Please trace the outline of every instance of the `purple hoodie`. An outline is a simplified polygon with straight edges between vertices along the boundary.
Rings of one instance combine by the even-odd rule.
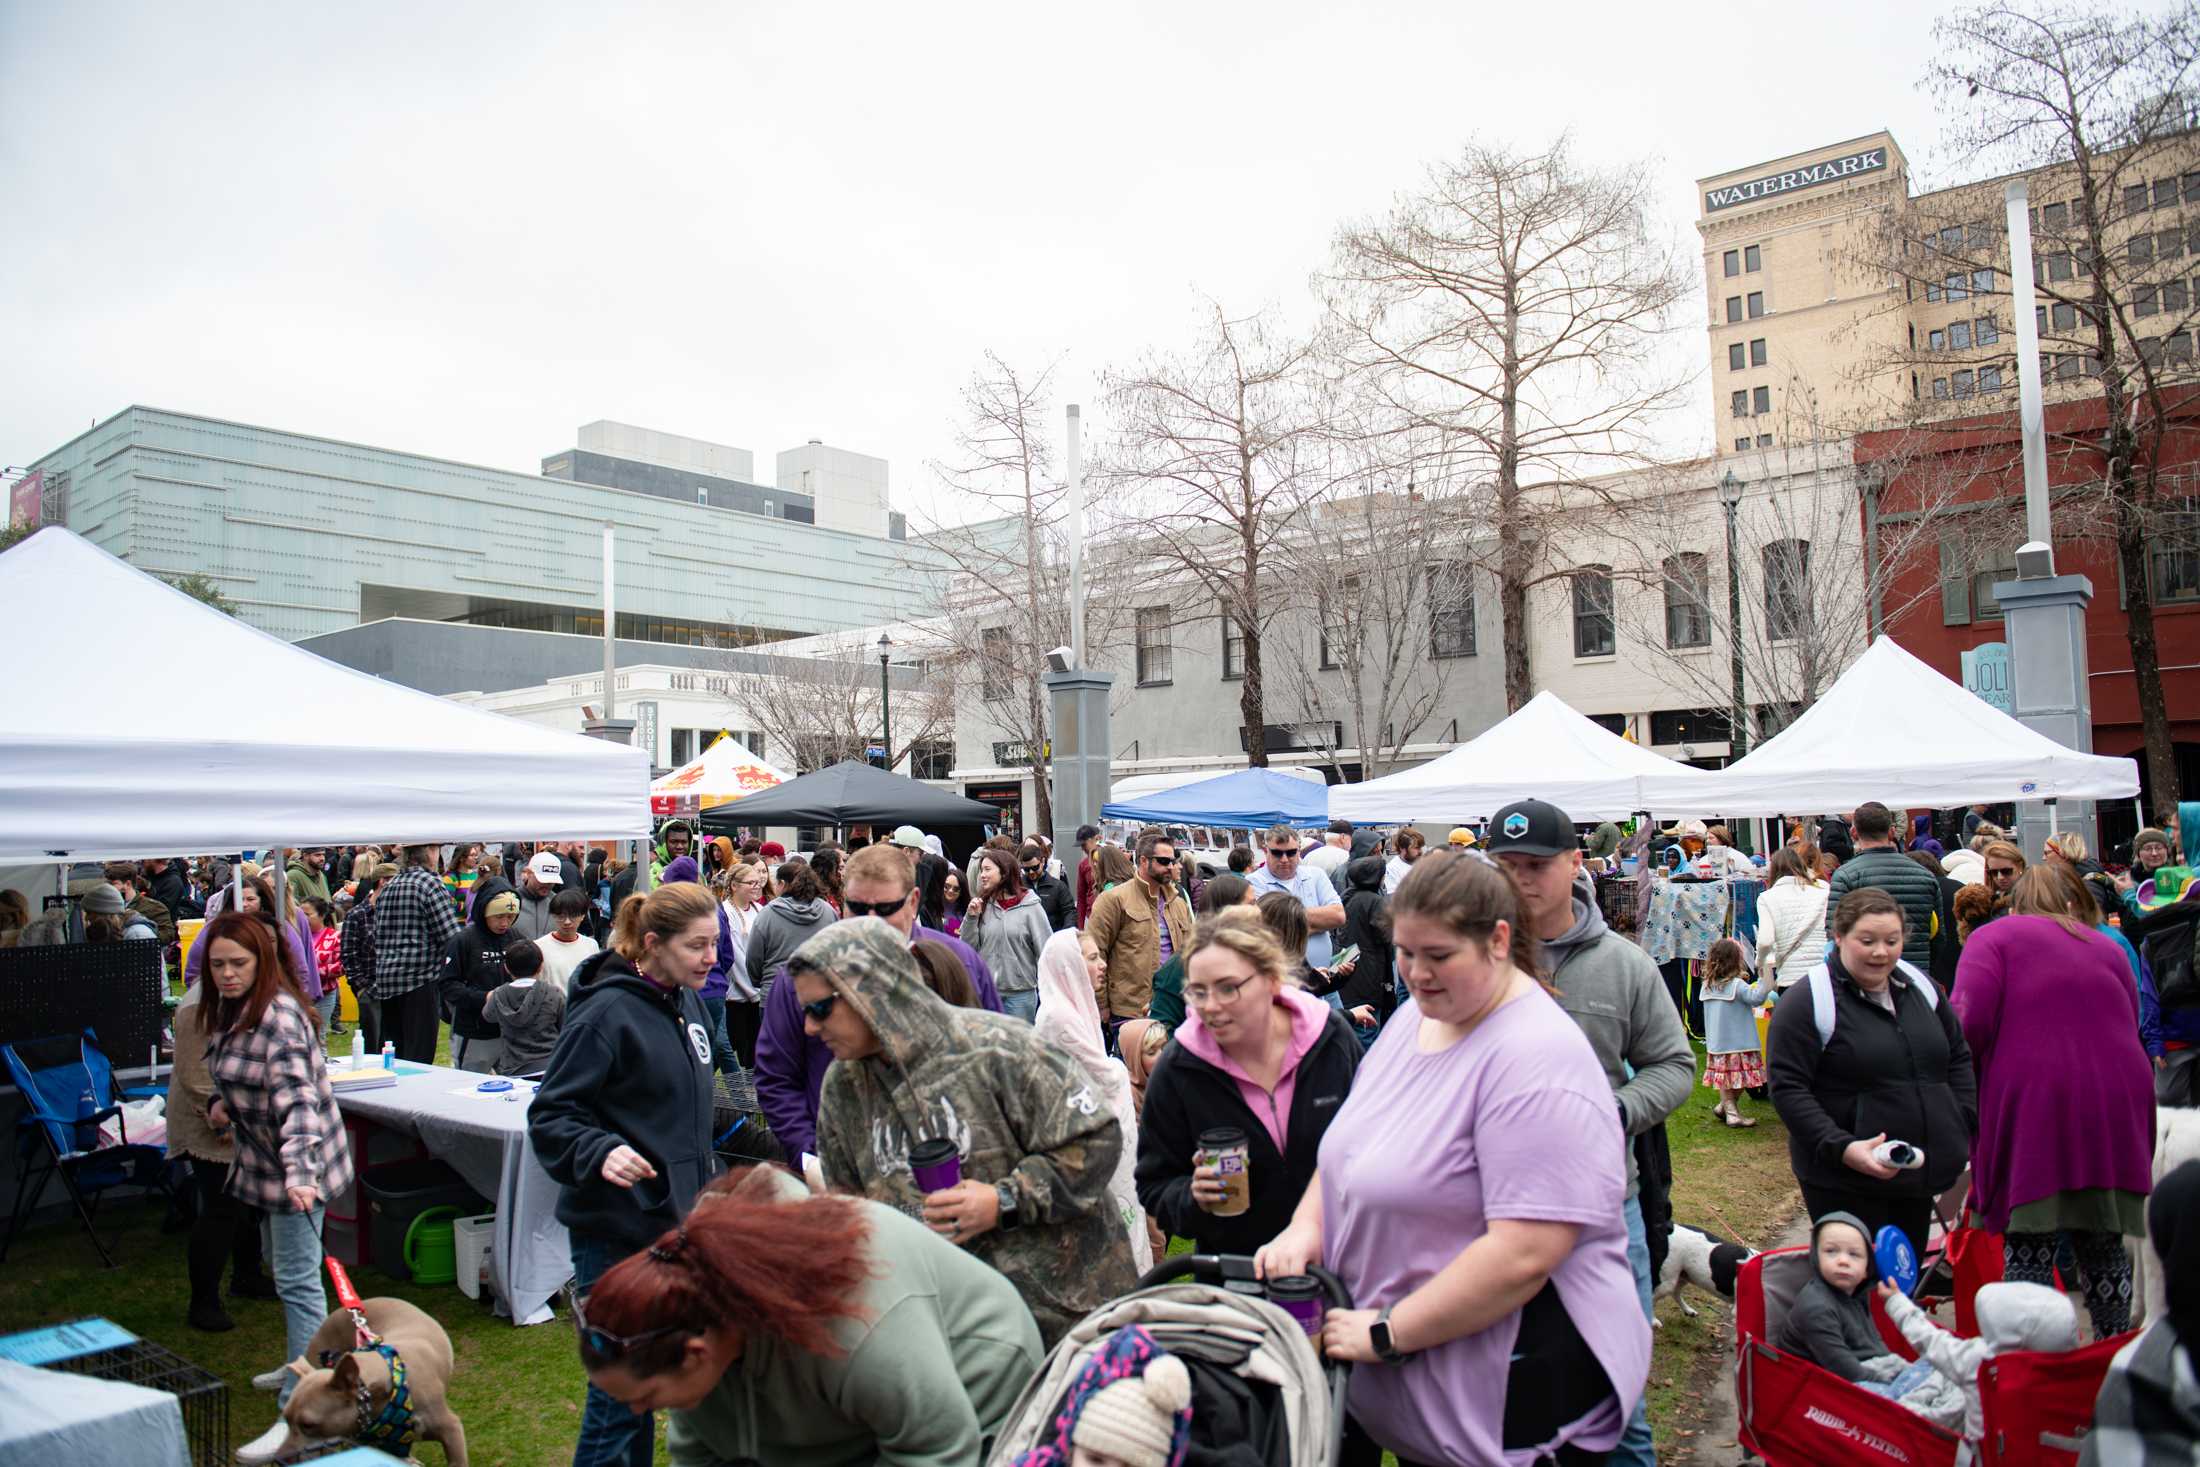
[[[289,934],[292,953],[299,972],[300,985],[309,1002],[318,1002],[324,992],[317,965],[312,959],[313,939],[302,912],[294,910]],[[185,965],[185,982],[187,987],[197,982],[204,962],[206,945],[201,942],[193,944]],[[225,909],[230,888],[224,887],[213,893],[207,903],[207,919],[209,923]]]
[[[807,1034],[800,1004],[783,964],[776,968],[764,1000],[760,1034],[756,1043],[755,1086],[760,1109],[790,1164],[798,1164],[801,1153],[816,1153],[816,1120],[822,1084],[832,1057],[822,1041]],[[937,941],[955,954],[971,974],[981,1007],[999,1013],[1002,1007],[990,969],[975,950],[955,936],[917,925],[911,939]]]

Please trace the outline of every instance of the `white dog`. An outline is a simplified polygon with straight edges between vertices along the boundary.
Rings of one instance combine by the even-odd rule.
[[[1757,1251],[1693,1227],[1677,1224],[1673,1227],[1653,1299],[1674,1298],[1684,1315],[1694,1317],[1698,1312],[1679,1294],[1683,1284],[1689,1284],[1707,1292],[1714,1292],[1730,1301],[1734,1298],[1736,1277],[1741,1265]]]
[[[2157,1106],[2157,1138],[2152,1167],[2152,1181],[2157,1187],[2170,1172],[2186,1161],[2200,1159],[2200,1109]],[[2133,1262],[2134,1329],[2166,1313],[2165,1283],[2150,1231],[2146,1238],[2125,1241]]]

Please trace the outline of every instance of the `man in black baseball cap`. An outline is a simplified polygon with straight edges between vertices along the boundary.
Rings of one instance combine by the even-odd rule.
[[[1613,1090],[1630,1140],[1659,1125],[1684,1104],[1695,1082],[1694,1055],[1657,967],[1641,947],[1606,926],[1590,885],[1580,879],[1582,855],[1571,817],[1550,802],[1528,798],[1500,808],[1488,827],[1485,850],[1505,867],[1521,891],[1527,924],[1537,938],[1539,960],[1559,1002],[1588,1037]],[[1629,1258],[1645,1315],[1651,1314],[1650,1258],[1633,1149],[1629,1144],[1626,1213]],[[1639,1406],[1609,1461],[1613,1463],[1655,1463],[1647,1414]]]

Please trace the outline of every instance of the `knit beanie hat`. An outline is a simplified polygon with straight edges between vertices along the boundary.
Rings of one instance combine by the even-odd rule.
[[[2130,849],[2135,859],[2139,849],[2150,843],[2159,843],[2172,853],[2172,862],[2175,863],[2177,846],[2163,830],[2151,827],[2140,829],[2133,838]]]
[[[493,896],[486,905],[483,911],[484,918],[491,918],[499,916],[517,916],[520,904],[517,894],[510,891],[504,891]]]
[[[1085,1400],[1071,1435],[1073,1446],[1115,1458],[1131,1467],[1172,1467],[1172,1456],[1179,1420],[1190,1416],[1191,1384],[1187,1367],[1173,1355],[1161,1354],[1148,1361],[1143,1375],[1119,1378]]]

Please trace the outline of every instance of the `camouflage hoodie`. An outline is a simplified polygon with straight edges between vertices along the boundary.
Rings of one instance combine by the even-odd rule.
[[[997,1013],[953,1008],[925,987],[905,939],[880,918],[840,921],[803,944],[790,963],[790,973],[812,967],[865,1018],[879,1039],[882,1052],[859,1061],[832,1063],[824,1082],[818,1119],[819,1155],[826,1182],[919,1215],[924,1200],[907,1162],[912,1137],[946,1137],[958,1144],[964,1179],[1012,1185],[1017,1195],[1019,1227],[989,1231],[966,1246],[1012,1281],[1030,1307],[1049,1346],[1083,1315],[1136,1283],[1128,1241],[1108,1187],[1124,1143],[1119,1124],[1079,1064],[1042,1041],[1029,1024]]]

